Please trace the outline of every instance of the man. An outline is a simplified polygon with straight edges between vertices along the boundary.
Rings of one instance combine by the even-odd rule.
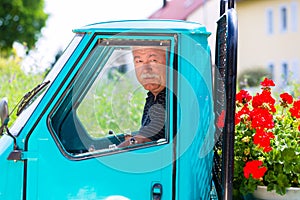
[[[166,47],[133,47],[133,55],[135,71],[137,79],[144,88],[149,91],[147,95],[146,101],[142,118],[142,124],[138,134],[123,142],[117,147],[123,147],[132,144],[149,142],[164,138],[165,132],[165,108],[166,86]]]

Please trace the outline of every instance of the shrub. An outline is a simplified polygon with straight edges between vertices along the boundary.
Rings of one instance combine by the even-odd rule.
[[[256,68],[248,69],[247,69],[242,72],[241,73],[238,78],[238,86],[241,90],[242,89],[249,87],[255,87],[259,86],[260,82],[262,81],[264,77],[272,78],[270,73],[265,69],[261,67],[254,67]]]
[[[32,89],[38,84],[42,82],[43,78],[43,74],[31,74],[33,73],[26,74],[21,68],[20,64],[20,60],[19,60],[15,58],[10,58],[8,59],[0,57],[0,98],[7,97],[8,99],[9,112],[11,112],[26,92],[27,92]],[[16,117],[14,113],[13,115],[10,116],[10,124],[14,121]]]

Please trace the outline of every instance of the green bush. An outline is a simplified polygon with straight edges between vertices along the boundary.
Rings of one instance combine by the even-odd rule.
[[[1,73],[0,81],[1,79],[0,86],[0,98],[7,97],[8,101],[9,111],[10,113],[18,103],[25,93],[34,88],[37,84],[41,83],[44,77],[43,74],[35,74],[29,73],[27,74],[21,69],[20,62],[17,58],[11,58],[7,59],[0,56],[0,75]],[[14,111],[10,117],[10,125],[16,119],[16,115]]]
[[[77,114],[81,122],[85,128],[91,135],[93,137],[99,138],[107,135],[110,129],[117,133],[122,133],[136,131],[138,130],[141,124],[141,120],[146,96],[146,92],[139,84],[139,87],[131,83],[130,79],[121,76],[115,80],[105,80],[103,77],[100,82],[96,84],[96,88],[92,88],[78,108]]]
[[[267,69],[260,67],[254,67],[256,68],[248,69],[242,71],[237,80],[238,88],[242,89],[250,87],[255,87],[259,86],[260,82],[266,77],[271,79],[272,78],[270,73],[269,73]]]
[[[296,99],[300,99],[300,83],[298,79],[289,79],[288,86],[290,90],[290,92]]]

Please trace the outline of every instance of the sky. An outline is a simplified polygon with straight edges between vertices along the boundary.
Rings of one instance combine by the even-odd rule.
[[[74,36],[73,29],[81,27],[85,25],[99,22],[115,20],[140,19],[148,19],[146,18],[162,6],[163,0],[84,0],[45,0],[45,12],[50,15],[46,23],[46,27],[42,29],[42,38],[40,38],[36,44],[37,50],[36,52],[30,54],[24,61],[25,68],[37,68],[45,69],[54,61],[54,57],[59,50],[64,50]]]

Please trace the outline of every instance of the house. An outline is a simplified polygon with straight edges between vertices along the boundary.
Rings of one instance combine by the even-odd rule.
[[[291,82],[300,80],[300,50],[298,49],[300,44],[300,0],[236,0],[236,8],[238,15],[239,41],[238,46],[238,75],[250,70],[255,71],[264,70],[269,72],[272,79],[276,82],[278,86],[284,87]],[[199,22],[205,25],[212,34],[208,40],[212,48],[212,59],[214,55],[216,25],[219,15],[219,6],[220,0],[172,0],[165,2],[165,6],[153,14],[148,18],[178,19]]]
[[[299,49],[300,41],[300,16],[299,12],[300,0],[241,0],[237,2],[237,6],[239,25],[239,49],[238,66],[242,69],[249,69],[259,67],[266,69],[270,72],[273,79],[279,86],[284,87],[291,81],[300,81],[300,53]]]
[[[183,20],[201,23],[201,24],[205,25],[207,29],[211,34],[208,39],[211,49],[212,58],[214,58],[215,52],[215,48],[216,33],[217,23],[216,23],[219,18],[220,14],[220,0],[164,0],[164,6],[159,10],[154,13],[147,18],[152,19],[170,19]],[[213,61],[214,64],[214,60]]]

